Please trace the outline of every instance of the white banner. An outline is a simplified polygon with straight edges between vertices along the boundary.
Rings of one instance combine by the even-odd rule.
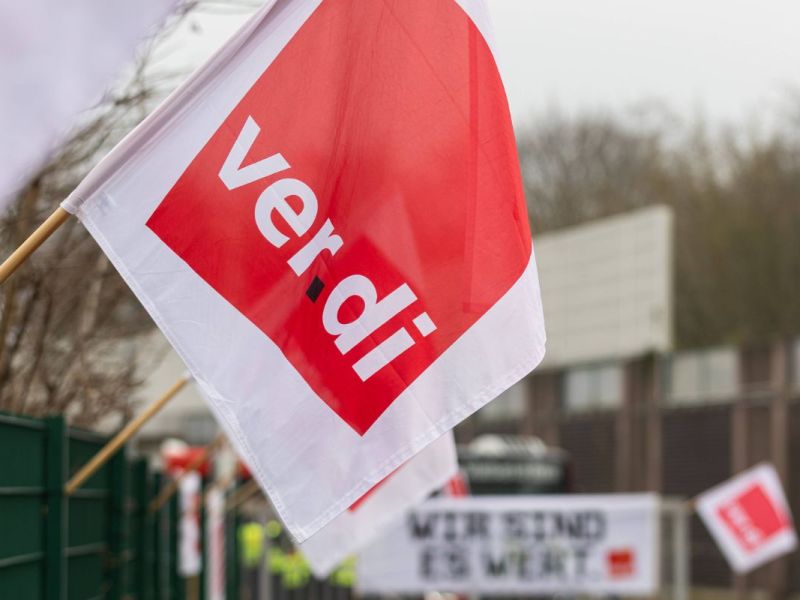
[[[367,594],[415,594],[431,591],[501,595],[580,593],[628,595],[649,595],[657,591],[659,578],[659,504],[655,494],[620,495],[496,496],[433,499],[409,514],[405,520],[367,548],[358,558],[358,591]]]
[[[358,551],[380,535],[388,525],[399,519],[410,509],[427,498],[430,494],[445,485],[458,469],[455,442],[451,430],[413,457],[330,523],[300,546],[314,573],[319,577],[325,577],[346,557]]]
[[[179,557],[178,572],[183,577],[191,577],[199,574],[202,568],[202,558],[199,509],[201,480],[200,475],[193,470],[182,478],[179,485],[179,504],[180,510],[179,533]]]
[[[779,476],[772,465],[764,463],[748,470],[702,494],[697,501],[697,511],[734,570],[740,573],[745,573],[767,562],[791,551],[797,547],[797,538],[787,500],[782,488]]]
[[[224,493],[216,487],[211,487],[206,494],[206,556],[207,560],[206,577],[206,600],[225,600],[225,580],[226,576],[225,569],[225,504]]]

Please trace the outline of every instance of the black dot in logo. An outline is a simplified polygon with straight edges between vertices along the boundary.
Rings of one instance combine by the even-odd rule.
[[[315,276],[313,280],[305,293],[312,302],[316,302],[324,287],[324,284],[322,280]]]

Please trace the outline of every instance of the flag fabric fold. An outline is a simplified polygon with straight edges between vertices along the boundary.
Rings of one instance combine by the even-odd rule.
[[[406,461],[528,373],[543,357],[545,338],[539,288],[514,137],[505,94],[489,40],[485,5],[475,0],[393,0],[365,3],[352,0],[279,0],[263,8],[221,51],[108,156],[62,205],[80,218],[191,370],[212,410],[298,543],[308,539]]]
[[[456,449],[452,432],[448,432],[421,451],[379,483],[322,529],[299,546],[315,575],[320,578],[327,577],[334,568],[350,555],[355,554],[379,536],[386,528],[436,491],[441,490],[458,471]]]

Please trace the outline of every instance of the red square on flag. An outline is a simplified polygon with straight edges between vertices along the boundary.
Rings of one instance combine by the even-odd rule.
[[[531,257],[530,237],[514,139],[503,88],[492,54],[476,27],[454,0],[388,0],[380,2],[324,0],[213,134],[147,221],[147,226],[207,283],[270,338],[319,397],[358,433],[363,435],[402,392],[519,280]],[[241,154],[233,168],[239,175],[258,162],[274,156],[264,176],[240,176],[233,185],[219,174],[228,160]],[[368,308],[388,298],[398,300],[371,321],[361,327]],[[363,329],[345,344],[337,328]]]
[[[761,484],[756,483],[750,486],[736,498],[718,509],[718,516],[745,550],[752,552],[772,537],[790,526],[788,518],[779,507],[772,502]]]

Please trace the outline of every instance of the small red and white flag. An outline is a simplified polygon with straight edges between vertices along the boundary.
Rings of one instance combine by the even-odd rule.
[[[317,577],[325,577],[348,556],[356,553],[380,536],[386,528],[436,491],[445,486],[458,470],[456,450],[452,432],[448,432],[416,455],[380,482],[324,528],[300,545],[300,549]]]
[[[179,506],[180,510],[179,531],[178,573],[183,577],[191,577],[199,574],[202,568],[201,532],[200,521],[200,503],[202,482],[199,473],[192,471],[182,477],[179,483]]]
[[[696,505],[697,511],[734,570],[739,573],[746,573],[767,562],[794,550],[797,546],[797,537],[793,524],[789,506],[777,473],[772,465],[764,463],[742,473],[728,481],[709,490],[698,497]]]
[[[113,151],[65,202],[94,236],[188,366],[219,420],[298,543],[318,531],[396,468],[532,370],[544,355],[545,337],[538,282],[515,143],[505,95],[488,34],[486,7],[478,0],[285,0],[265,6],[222,50]]]

